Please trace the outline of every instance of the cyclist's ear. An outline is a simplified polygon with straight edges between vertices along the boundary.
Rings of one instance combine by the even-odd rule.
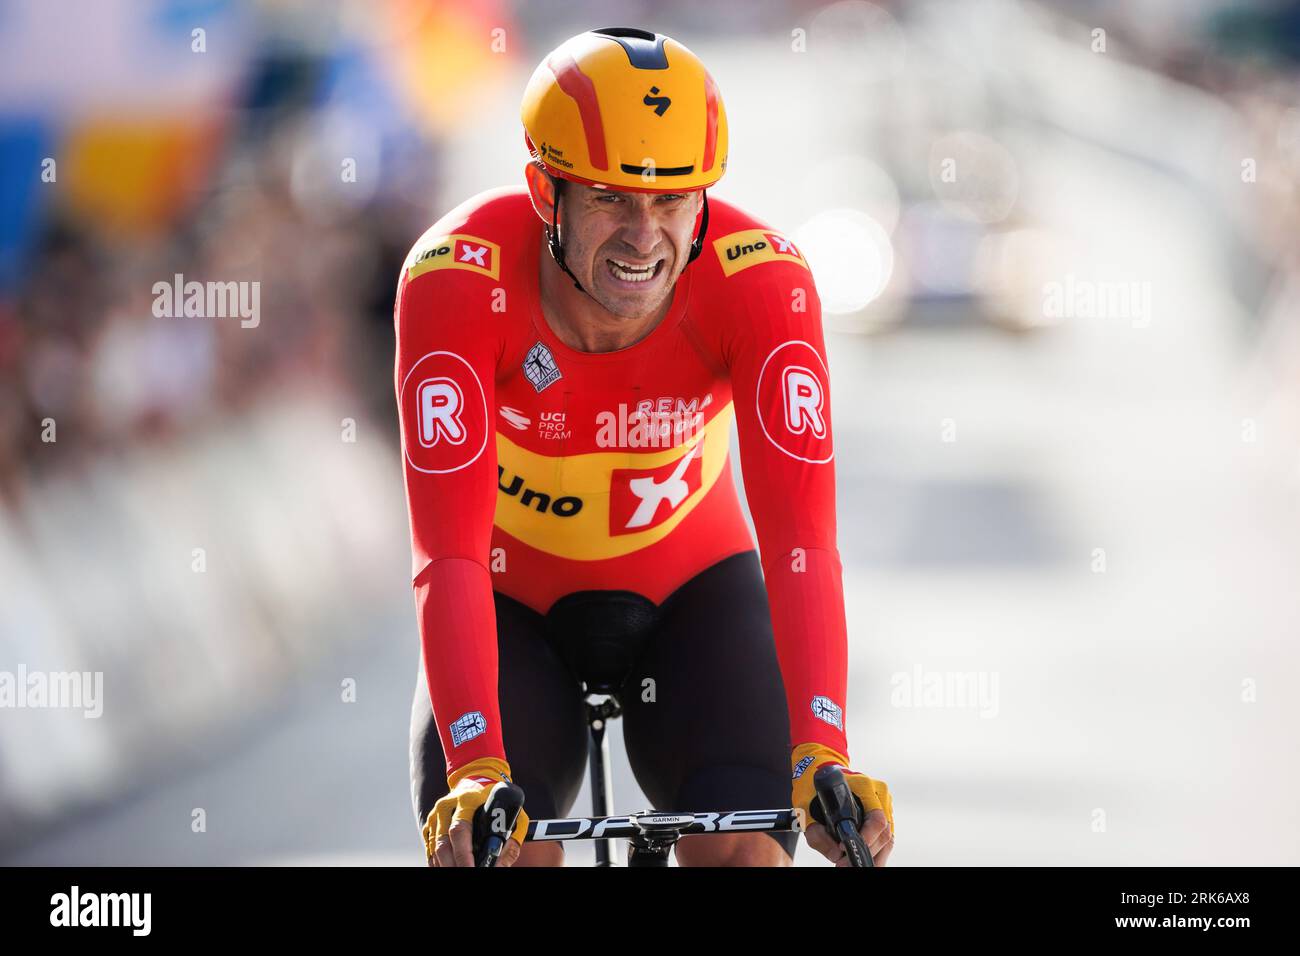
[[[558,197],[556,183],[536,161],[529,161],[525,166],[525,176],[533,206],[537,214],[548,225],[554,220],[554,206]]]

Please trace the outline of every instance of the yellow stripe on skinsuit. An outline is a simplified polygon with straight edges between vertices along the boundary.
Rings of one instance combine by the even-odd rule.
[[[500,470],[495,525],[510,535],[546,553],[577,560],[598,560],[630,554],[664,539],[697,506],[722,474],[729,448],[729,430],[735,413],[731,401],[700,429],[698,442],[701,465],[701,485],[680,502],[665,521],[642,530],[610,534],[611,485],[616,469],[654,469],[676,462],[696,448],[696,441],[670,448],[648,450],[628,449],[560,457],[542,455],[523,448],[498,431],[496,437]],[[508,494],[501,486],[515,491]]]

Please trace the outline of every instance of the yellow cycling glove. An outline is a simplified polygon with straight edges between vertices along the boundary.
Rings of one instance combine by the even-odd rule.
[[[848,760],[836,751],[822,744],[807,743],[797,746],[792,752],[792,806],[803,810],[808,822],[812,822],[811,805],[816,798],[813,779],[818,768],[826,764],[833,764],[839,766],[849,787],[861,803],[866,813],[881,809],[885,814],[891,833],[895,833],[891,796],[885,782],[872,779],[862,774],[848,769]]]
[[[505,761],[495,758],[483,758],[465,765],[448,776],[449,793],[437,801],[432,808],[422,829],[427,858],[431,860],[439,842],[446,840],[452,823],[459,820],[472,824],[475,812],[486,803],[492,789],[500,780],[510,781],[510,767]],[[522,846],[529,822],[527,815],[521,808],[511,837]]]

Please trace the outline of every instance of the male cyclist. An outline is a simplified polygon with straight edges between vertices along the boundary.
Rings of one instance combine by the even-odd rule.
[[[470,821],[496,781],[513,778],[527,799],[503,864],[563,865],[560,843],[521,843],[529,818],[563,817],[573,804],[587,765],[586,692],[612,693],[622,703],[626,749],[636,778],[657,810],[679,811],[810,807],[813,773],[825,763],[838,764],[867,812],[861,832],[879,866],[893,847],[892,806],[886,784],[847,770],[845,615],[836,539],[829,385],[816,288],[806,262],[790,239],[729,204],[704,197],[726,168],[728,136],[722,97],[700,60],[671,38],[625,27],[581,33],[552,52],[535,71],[523,98],[527,188],[501,188],[472,198],[443,217],[415,244],[402,271],[396,305],[396,377],[423,661],[412,714],[412,790],[430,866],[471,865]],[[737,833],[683,838],[676,851],[680,865],[789,865],[798,834]],[[737,421],[745,486],[762,555],[761,567],[730,476],[729,428]],[[810,845],[842,866],[844,853],[825,828],[814,824],[805,832]]]

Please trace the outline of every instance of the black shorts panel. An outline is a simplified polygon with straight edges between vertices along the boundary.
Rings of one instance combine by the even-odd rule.
[[[525,792],[528,816],[538,819],[563,817],[573,808],[587,765],[588,727],[581,685],[544,639],[542,616],[512,599],[496,593],[495,604],[498,633],[498,692],[500,701],[503,739],[513,778]],[[426,678],[421,666],[412,708],[411,747],[412,796],[418,823],[422,826],[435,801],[447,793],[445,760],[439,735],[434,722]]]
[[[655,612],[658,619],[648,638],[641,634],[629,648],[630,667],[617,695],[623,706],[623,734],[633,774],[655,810],[688,811],[783,808],[790,803],[790,735],[786,703],[757,554],[750,550],[716,563],[677,590]],[[559,649],[545,617],[498,593],[496,600],[503,737],[514,778],[525,791],[527,813],[536,820],[569,814],[587,771],[586,705],[579,673],[583,663],[571,646]],[[446,792],[445,764],[422,671],[413,704],[411,731],[412,790],[417,819],[422,824],[434,802]],[[798,834],[770,834],[792,858]],[[613,813],[643,809],[622,805],[616,792]]]
[[[784,808],[790,806],[790,735],[787,706],[772,633],[766,593],[757,556],[751,551],[723,560],[695,577],[664,602],[661,627],[630,673],[622,696],[624,741],[636,779],[656,809],[682,811]],[[798,834],[771,834],[792,857]]]

